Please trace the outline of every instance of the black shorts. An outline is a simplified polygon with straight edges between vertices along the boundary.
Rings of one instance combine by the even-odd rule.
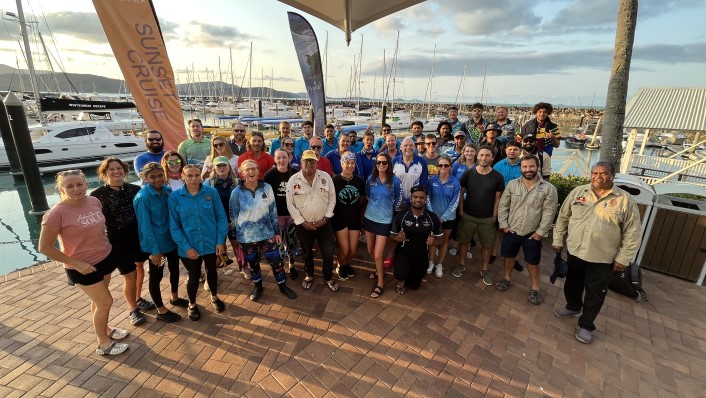
[[[136,224],[134,228],[130,227],[107,233],[109,240],[112,246],[124,252],[132,259],[133,263],[143,263],[149,258],[150,254],[141,250],[139,239],[139,233]],[[122,275],[130,272],[121,272]]]
[[[456,224],[456,220],[455,219],[453,220],[449,220],[442,222],[442,230],[444,231],[449,230],[453,230]]]
[[[87,286],[101,282],[104,278],[104,276],[112,273],[115,269],[119,269],[121,274],[125,274],[135,270],[135,265],[125,253],[114,247],[106,258],[94,265],[96,271],[85,275],[73,269],[65,269],[70,286],[75,284]],[[126,269],[129,269],[131,265],[131,269],[127,272],[122,272]]]
[[[524,255],[524,259],[527,264],[534,265],[538,265],[541,259],[542,246],[542,242],[530,238],[531,234],[523,236],[512,233],[504,233],[502,237],[501,246],[501,256],[508,258],[515,258],[519,253],[520,248],[522,248]]]
[[[389,237],[390,234],[391,224],[383,224],[372,221],[364,217],[362,223],[362,227],[365,231],[373,233],[376,235],[382,236]]]
[[[346,215],[341,216],[334,216],[331,220],[331,225],[334,232],[337,232],[347,228],[350,230],[361,230],[361,218],[357,215],[350,216]]]

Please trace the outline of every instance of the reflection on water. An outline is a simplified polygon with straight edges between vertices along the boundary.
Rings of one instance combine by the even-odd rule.
[[[49,260],[45,256],[37,252],[37,247],[41,220],[41,216],[33,216],[28,213],[32,209],[28,191],[22,179],[16,183],[6,170],[0,173],[0,215],[0,276],[19,269]],[[44,190],[50,207],[59,202],[59,196],[55,189],[55,175],[45,175],[43,179]],[[97,188],[100,184],[95,172],[86,172],[89,183],[89,191]],[[134,181],[138,178],[132,172],[127,180]]]

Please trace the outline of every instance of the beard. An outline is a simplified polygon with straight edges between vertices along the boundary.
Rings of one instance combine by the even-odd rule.
[[[537,172],[533,171],[528,171],[522,173],[523,178],[527,180],[531,180],[535,178],[537,176]]]
[[[157,144],[151,144],[149,147],[149,151],[153,153],[159,153],[163,151],[164,145],[161,143]]]

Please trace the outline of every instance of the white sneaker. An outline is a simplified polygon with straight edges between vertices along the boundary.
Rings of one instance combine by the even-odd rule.
[[[448,253],[453,256],[457,255],[457,253],[458,249],[455,247],[451,247],[448,249]]]
[[[244,278],[249,280],[249,279],[253,278],[251,276],[251,273],[248,267],[244,267],[242,271],[240,271]]]
[[[469,251],[467,251],[466,255],[466,259],[472,259],[473,257],[472,253]]]
[[[427,270],[427,274],[431,274],[434,269],[434,265],[433,261],[429,261],[429,264]]]
[[[442,264],[437,264],[436,267],[435,271],[435,275],[437,278],[441,278],[443,275],[443,268]]]

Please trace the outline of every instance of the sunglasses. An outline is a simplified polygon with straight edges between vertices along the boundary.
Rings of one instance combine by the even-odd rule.
[[[522,141],[525,143],[533,143],[537,141],[533,139],[532,139],[526,139]]]
[[[314,150],[321,150],[322,148],[322,146],[311,146],[311,149]]]
[[[285,147],[292,147],[295,145],[292,143],[287,143],[283,144]]]
[[[464,136],[458,136],[454,137],[454,140],[464,140],[467,138]]]
[[[147,138],[147,141],[150,142],[161,142],[162,140],[162,138]]]
[[[376,165],[388,165],[388,161],[376,161]]]
[[[382,132],[391,132],[391,129],[382,129]]]
[[[179,159],[174,159],[172,160],[168,160],[167,159],[166,164],[171,165],[180,164],[181,162],[181,160]]]
[[[437,144],[437,142],[427,142],[429,143],[425,143],[425,145],[432,146],[436,146]]]
[[[247,130],[243,129],[234,129],[233,131],[237,133],[243,133]]]
[[[452,166],[449,164],[438,164],[438,167],[441,168],[449,168]]]
[[[215,148],[219,148],[224,146],[226,144],[222,143],[214,143],[213,146]]]

